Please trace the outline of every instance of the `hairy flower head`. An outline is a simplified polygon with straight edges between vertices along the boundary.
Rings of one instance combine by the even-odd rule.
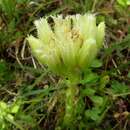
[[[98,51],[101,47],[103,43],[105,32],[105,26],[104,22],[102,22],[98,25],[96,25],[96,19],[94,15],[92,14],[86,14],[82,15],[78,14],[76,15],[68,16],[64,18],[63,19],[62,15],[54,17],[55,16],[50,17],[53,19],[53,23],[51,24],[48,23],[48,18],[40,18],[42,19],[34,21],[37,31],[38,35],[37,38],[33,37],[32,35],[27,38],[28,41],[32,50],[32,52],[37,59],[43,64],[47,65],[49,69],[56,73],[57,74],[70,78],[70,77],[79,75],[80,72],[82,72],[89,67],[93,60],[96,56]]]

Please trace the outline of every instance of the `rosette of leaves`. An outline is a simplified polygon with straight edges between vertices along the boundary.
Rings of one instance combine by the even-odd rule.
[[[75,94],[78,88],[76,85],[80,81],[81,77],[81,74],[89,67],[96,56],[99,50],[102,46],[104,40],[105,30],[105,26],[104,22],[102,22],[98,25],[96,25],[96,18],[94,14],[86,14],[82,15],[78,14],[77,15],[73,15],[65,17],[64,19],[62,15],[56,16],[51,16],[52,20],[53,18],[53,23],[51,24],[48,23],[48,18],[40,18],[42,19],[34,21],[37,31],[38,35],[37,38],[31,35],[27,38],[33,54],[38,60],[41,63],[47,66],[51,71],[60,76],[64,78],[68,78],[69,81],[68,88],[66,91],[66,104],[65,111],[64,124],[67,125],[71,124],[73,122],[74,112],[74,106],[76,105],[75,100]]]

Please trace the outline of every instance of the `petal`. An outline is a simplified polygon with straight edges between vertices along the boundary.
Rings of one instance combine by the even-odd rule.
[[[105,34],[105,24],[106,23],[102,22],[98,25],[97,32],[96,39],[98,47],[100,48],[103,44],[103,42]]]
[[[65,40],[69,37],[71,37],[69,33],[71,29],[71,19],[68,17],[64,19],[63,20],[62,16],[58,16],[60,17],[53,17],[55,25],[54,24],[54,29],[56,37],[60,40]]]
[[[85,69],[85,67],[88,67],[91,63],[92,61],[95,57],[97,53],[97,49],[96,40],[94,39],[89,39],[85,41],[82,47],[79,51],[79,57],[78,55],[79,61],[79,65],[81,69]]]
[[[85,40],[89,38],[92,38],[96,36],[96,19],[94,15],[90,14],[86,14],[82,16],[80,15],[76,15],[74,19],[73,17],[73,21],[74,25],[73,23],[74,26],[73,27],[74,29],[79,30],[81,37],[83,37],[84,41]]]
[[[39,40],[40,38],[42,40],[44,44],[48,44],[53,36],[53,34],[52,30],[50,26],[45,18],[41,18],[43,19],[38,20],[37,19],[34,23],[37,29],[38,33]]]
[[[44,51],[46,48],[44,44],[38,39],[34,37],[32,35],[27,38],[27,39],[31,48],[32,52],[35,56],[37,59],[38,57],[38,60],[42,63],[44,63],[44,58],[43,58],[45,54],[45,51]]]

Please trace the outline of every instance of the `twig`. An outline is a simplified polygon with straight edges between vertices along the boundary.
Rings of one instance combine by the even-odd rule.
[[[15,52],[16,59],[21,68],[23,68],[23,66],[18,57],[18,47],[17,49],[16,47]]]
[[[37,67],[35,61],[33,57],[34,56],[31,56],[33,65],[36,70]]]
[[[22,49],[21,52],[21,56],[23,60],[25,59],[24,52],[25,52],[26,42],[26,38],[23,43]]]

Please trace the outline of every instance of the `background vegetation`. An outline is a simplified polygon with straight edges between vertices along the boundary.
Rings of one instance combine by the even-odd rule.
[[[91,71],[87,72],[85,76],[79,85],[81,95],[81,99],[77,108],[79,111],[75,120],[75,129],[84,130],[130,130],[130,6],[130,0],[0,0],[0,130],[53,130],[55,129],[60,130],[59,126],[64,114],[64,93],[65,85],[64,81],[57,76],[48,71],[46,67],[39,64],[33,56],[31,55],[29,47],[26,40],[27,34],[36,32],[33,23],[33,21],[43,16],[62,14],[64,15],[89,12],[94,12],[97,16],[97,23],[105,20],[106,26],[106,34],[104,46],[94,63],[91,67]]]

